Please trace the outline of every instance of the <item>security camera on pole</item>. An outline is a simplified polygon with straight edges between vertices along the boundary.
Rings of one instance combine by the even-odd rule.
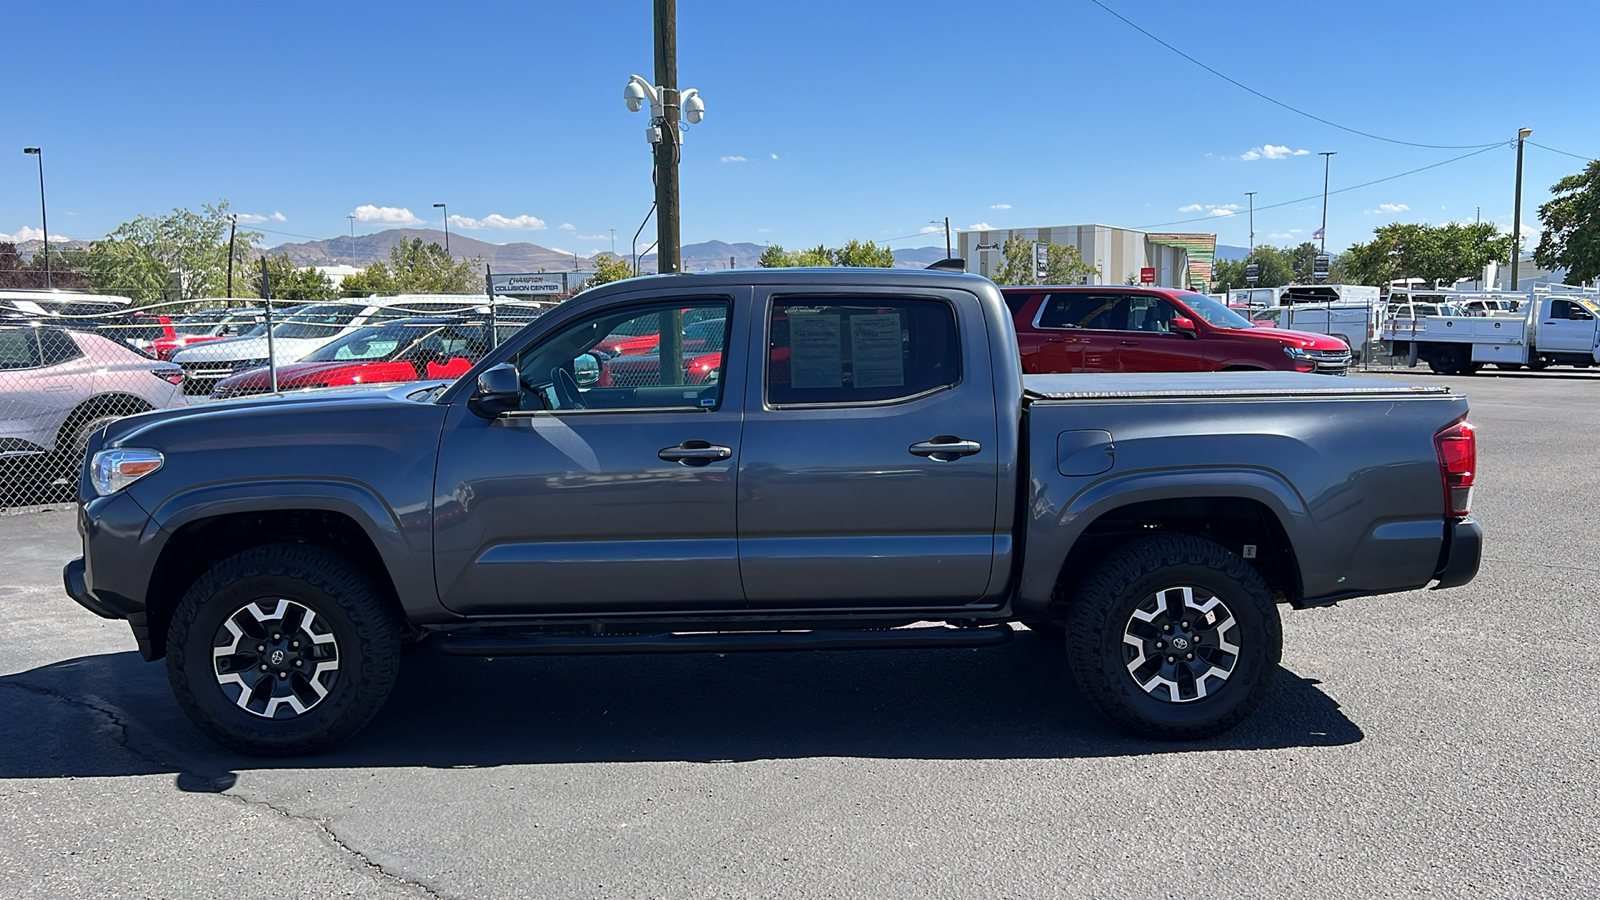
[[[655,85],[638,75],[631,75],[623,97],[629,110],[637,113],[648,100],[652,117],[647,128],[647,140],[654,146],[656,198],[658,217],[658,272],[662,274],[681,272],[681,246],[678,177],[678,166],[681,155],[682,133],[679,121],[680,115],[691,124],[700,124],[704,114],[704,105],[696,89],[677,90],[675,0],[655,0]]]

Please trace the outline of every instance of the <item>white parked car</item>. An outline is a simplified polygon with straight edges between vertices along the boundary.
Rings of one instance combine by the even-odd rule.
[[[279,366],[296,362],[315,350],[370,323],[419,315],[442,314],[471,310],[489,301],[486,295],[401,295],[393,297],[373,297],[300,306],[290,310],[274,310],[275,319],[271,336],[271,357]],[[183,368],[186,377],[184,387],[189,394],[209,394],[216,382],[237,372],[268,365],[270,340],[264,334],[209,342],[174,353],[170,359]],[[281,322],[275,320],[280,313],[284,316]]]

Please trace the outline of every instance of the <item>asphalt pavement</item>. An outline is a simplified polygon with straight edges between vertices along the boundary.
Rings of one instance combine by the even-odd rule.
[[[409,650],[398,687],[378,719],[345,748],[319,757],[266,761],[224,753],[193,730],[170,697],[163,665],[140,662],[125,624],[97,619],[63,595],[59,570],[79,549],[70,506],[15,507],[0,516],[0,898],[439,897],[453,898],[738,897],[1575,897],[1600,892],[1595,786],[1600,769],[1600,568],[1593,445],[1600,430],[1600,375],[1558,370],[1439,379],[1426,373],[1394,376],[1466,389],[1481,431],[1476,513],[1489,533],[1480,577],[1465,588],[1362,599],[1311,612],[1285,610],[1284,663],[1269,701],[1244,725],[1215,740],[1180,746],[1135,740],[1103,723],[1071,686],[1062,648],[1030,632],[1000,649],[473,660]]]

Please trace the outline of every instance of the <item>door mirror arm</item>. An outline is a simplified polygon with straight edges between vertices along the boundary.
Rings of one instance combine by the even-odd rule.
[[[521,400],[520,379],[516,367],[509,363],[501,363],[485,370],[478,376],[476,389],[468,400],[468,407],[474,414],[487,419],[495,419],[508,412],[519,409]]]

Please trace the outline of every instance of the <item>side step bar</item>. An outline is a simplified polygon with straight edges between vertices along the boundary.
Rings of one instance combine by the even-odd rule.
[[[1010,640],[1013,631],[1008,624],[962,628],[939,626],[870,630],[841,630],[574,635],[560,634],[441,635],[435,644],[440,652],[456,656],[493,657],[552,655],[712,652],[716,653],[797,650],[972,648],[997,646]]]

